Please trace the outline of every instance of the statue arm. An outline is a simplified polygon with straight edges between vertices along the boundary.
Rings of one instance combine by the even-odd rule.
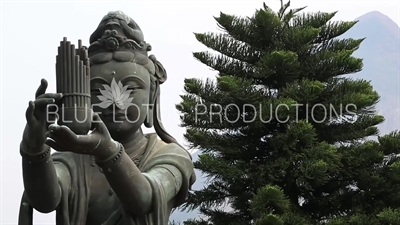
[[[150,213],[153,208],[153,204],[162,204],[154,200],[162,198],[165,202],[169,202],[176,197],[178,193],[182,188],[182,184],[185,178],[180,169],[170,163],[171,160],[162,160],[157,159],[158,163],[155,163],[147,172],[143,173],[138,168],[131,159],[124,151],[120,151],[120,157],[107,165],[100,165],[103,169],[105,175],[110,185],[113,189],[123,205],[125,209],[134,215],[141,215]],[[160,159],[165,157],[156,157]],[[157,196],[161,194],[163,196]]]
[[[135,215],[142,215],[150,212],[152,195],[150,183],[146,179],[138,168],[124,150],[122,150],[118,153],[119,155],[117,160],[107,160],[102,163],[96,162],[101,167],[108,182],[112,188],[126,210]]]
[[[152,169],[146,173],[143,174],[156,182],[162,190],[163,196],[165,198],[166,202],[168,202],[175,198],[181,189],[183,180],[183,178],[182,174],[179,169],[172,165],[166,164],[162,164],[156,166]]]
[[[29,148],[22,143],[21,146],[20,152],[22,156],[23,178],[25,193],[30,205],[38,211],[44,213],[48,213],[54,211],[60,202],[62,194],[61,188],[59,184],[59,179],[63,179],[64,182],[69,183],[70,181],[69,173],[66,167],[62,164],[54,164],[50,152],[50,148],[46,146],[42,147],[45,149],[38,154],[30,154],[24,149]]]

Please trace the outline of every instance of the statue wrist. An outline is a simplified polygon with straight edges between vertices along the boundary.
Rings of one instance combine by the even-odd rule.
[[[114,142],[115,144],[115,146],[110,147],[108,152],[105,154],[101,156],[95,156],[96,164],[100,166],[101,167],[108,166],[116,162],[122,155],[125,150],[122,144],[118,143],[119,142]]]
[[[24,139],[20,142],[20,150],[32,155],[38,154],[45,151],[46,150],[50,147],[43,143],[43,145],[39,146],[37,144],[33,144],[29,141]]]
[[[25,143],[21,143],[20,148],[20,154],[24,160],[25,159],[28,160],[28,161],[33,163],[37,163],[48,160],[51,154],[51,149],[49,146],[45,145],[42,146],[40,151],[35,151],[29,150],[29,148]]]
[[[40,137],[40,136],[37,131],[36,131],[27,124],[25,127],[23,134],[22,139],[20,143],[20,149],[22,149],[27,152],[34,153],[41,152],[45,147],[45,141],[46,137]],[[44,140],[42,142],[38,141],[40,140]]]

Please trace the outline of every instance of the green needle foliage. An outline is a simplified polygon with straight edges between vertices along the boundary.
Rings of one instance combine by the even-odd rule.
[[[301,13],[304,8],[290,9],[290,1],[275,12],[265,5],[251,17],[240,17],[222,13],[215,19],[223,33],[195,33],[196,39],[214,52],[194,52],[195,58],[218,73],[216,80],[185,79],[185,92],[177,109],[185,115],[181,117],[182,126],[186,128],[185,138],[193,147],[203,152],[194,166],[209,178],[207,186],[190,194],[184,209],[191,210],[199,208],[202,219],[186,221],[185,225],[244,225],[248,224],[265,225],[305,225],[324,224],[335,225],[350,224],[371,225],[400,224],[400,161],[397,156],[400,150],[400,133],[396,131],[372,141],[366,138],[378,135],[377,125],[384,121],[383,117],[376,114],[375,105],[379,100],[379,96],[368,81],[351,79],[349,75],[362,70],[362,59],[353,57],[352,53],[357,50],[363,39],[343,39],[337,38],[353,27],[356,22],[332,22],[336,12]]]

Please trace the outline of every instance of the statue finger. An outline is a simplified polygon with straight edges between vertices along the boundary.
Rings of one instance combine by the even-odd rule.
[[[54,140],[58,143],[64,143],[67,145],[72,145],[77,144],[77,136],[71,129],[64,125],[60,126],[56,124],[51,124],[49,127],[49,133],[48,137],[52,138]]]
[[[32,127],[34,124],[34,123],[36,120],[35,115],[34,117],[35,103],[33,101],[29,101],[29,103],[28,107],[26,111],[26,118],[28,125]]]
[[[92,127],[93,129],[91,130],[95,131],[100,132],[98,133],[104,134],[104,132],[107,132],[108,134],[108,130],[106,126],[102,120],[101,119],[99,115],[100,114],[94,113],[93,114]]]
[[[55,123],[57,118],[58,120],[59,118],[58,109],[57,105],[51,104],[49,104],[46,111],[46,119],[48,123]]]
[[[95,139],[94,135],[77,135],[77,139],[79,140],[79,146],[83,148],[84,150],[91,149],[91,146],[95,146],[98,142],[98,140],[95,140]]]
[[[68,151],[66,149],[59,144],[53,140],[49,138],[48,137],[45,141],[45,145],[46,144],[52,148],[53,149],[60,152],[63,152]]]
[[[43,94],[38,96],[37,99],[47,98],[51,98],[55,100],[56,101],[62,100],[60,99],[63,97],[62,93],[45,93]]]
[[[41,82],[41,83],[36,92],[35,97],[36,98],[38,98],[40,95],[44,94],[48,86],[48,83],[46,79],[42,79]]]
[[[53,98],[41,98],[34,101],[36,108],[41,109],[45,109],[49,104],[53,104],[55,103],[55,99]]]

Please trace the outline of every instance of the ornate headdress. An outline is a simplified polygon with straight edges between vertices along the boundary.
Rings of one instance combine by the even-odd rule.
[[[113,59],[126,62],[128,61],[132,61],[146,67],[151,75],[155,76],[160,84],[164,83],[167,79],[167,75],[165,70],[161,63],[152,55],[148,56],[148,52],[152,49],[151,45],[145,42],[143,32],[134,20],[121,11],[112,11],[103,17],[97,28],[90,37],[90,45],[88,51],[90,59],[92,64],[103,63]]]

